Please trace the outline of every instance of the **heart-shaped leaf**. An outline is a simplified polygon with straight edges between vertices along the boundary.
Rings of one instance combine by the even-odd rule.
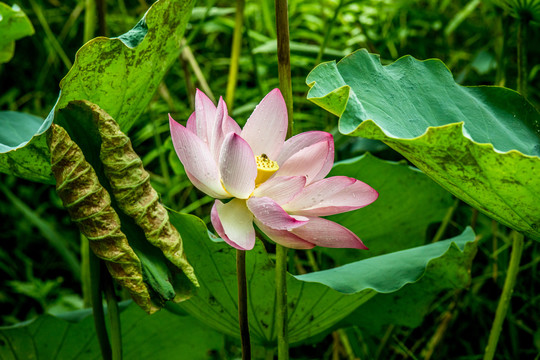
[[[216,332],[211,330],[192,317],[188,316],[176,316],[164,310],[150,316],[133,304],[121,313],[123,348],[123,354],[125,359],[167,359],[178,358],[179,354],[189,354],[189,359],[211,359],[211,350],[218,351],[223,348],[224,342],[223,336]],[[43,315],[33,320],[21,323],[14,326],[0,328],[0,358],[4,360],[27,359],[99,359],[101,356],[90,310],[83,310],[64,314],[61,316]]]
[[[338,63],[332,62],[321,64],[308,75],[307,82],[311,88],[307,97],[313,102],[340,117],[339,130],[344,134],[382,140],[407,158],[441,185],[461,199],[500,222],[517,230],[536,240],[540,239],[540,115],[536,109],[515,91],[498,87],[464,87],[456,84],[447,68],[438,60],[419,61],[407,55],[389,66],[382,66],[379,57],[362,50],[347,56]]]
[[[474,240],[474,233],[470,229],[456,238],[388,255],[382,255],[334,269],[294,277],[289,274],[287,279],[289,312],[289,339],[291,343],[297,343],[314,336],[328,329],[378,293],[391,293],[402,289],[406,284],[413,283],[422,277],[429,263],[434,259],[444,257],[447,252],[459,248],[460,256],[470,258],[470,250],[463,254],[464,245]],[[204,223],[197,217],[170,212],[170,216],[172,224],[181,231],[187,255],[194,267],[201,286],[191,299],[178,305],[216,330],[238,337],[236,272],[235,261],[235,250],[224,243],[211,241]],[[268,346],[274,346],[276,341],[275,318],[275,307],[274,266],[261,243],[257,242],[255,248],[246,254],[250,330],[252,341]]]

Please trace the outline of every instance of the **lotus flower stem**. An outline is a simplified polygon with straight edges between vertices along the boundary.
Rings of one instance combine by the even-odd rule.
[[[240,55],[241,52],[244,15],[245,0],[236,0],[236,7],[235,24],[233,36],[233,40],[231,52],[230,63],[226,93],[226,101],[231,111],[233,107],[236,87]]]
[[[276,0],[275,3],[277,42],[278,70],[279,76],[280,89],[284,97],[287,109],[288,119],[287,138],[291,137],[293,133],[293,110],[292,87],[290,57],[290,43],[287,0]],[[289,360],[288,330],[287,297],[286,269],[287,271],[287,248],[276,243],[276,286],[277,308],[277,320],[278,360]]]
[[[92,252],[89,257],[92,288],[92,304],[94,323],[98,340],[100,347],[103,360],[112,360],[112,353],[105,323],[105,318],[102,303],[101,274],[101,268],[100,259],[96,257]]]
[[[251,349],[249,329],[248,316],[247,309],[248,305],[247,296],[246,267],[245,261],[246,251],[237,249],[236,254],[237,275],[238,293],[238,313],[240,329],[242,353],[242,360],[247,360],[251,359]]]
[[[115,360],[120,360],[123,358],[122,353],[122,341],[121,326],[119,310],[113,283],[111,278],[105,271],[104,274],[107,278],[103,279],[105,289],[104,290],[105,295],[107,303],[108,315],[110,327],[111,335],[112,359]]]
[[[524,242],[524,236],[516,231],[514,231],[512,250],[509,266],[508,267],[502,294],[501,294],[495,316],[494,322],[493,322],[483,360],[492,360],[494,357],[497,345],[502,328],[509,306],[518,273]]]
[[[275,6],[276,18],[277,40],[278,71],[279,77],[280,89],[286,102],[289,124],[287,134],[287,138],[291,137],[293,133],[293,109],[292,86],[291,75],[289,26],[288,17],[287,0],[275,0]]]
[[[287,296],[286,277],[287,253],[287,248],[276,243],[276,282],[277,304],[277,324],[278,350],[278,360],[289,360],[288,328]]]

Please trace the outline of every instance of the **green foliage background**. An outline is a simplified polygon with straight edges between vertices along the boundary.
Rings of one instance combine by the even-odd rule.
[[[290,0],[289,7],[296,132],[319,129],[335,134],[337,160],[345,160],[369,151],[382,159],[404,161],[400,155],[379,142],[346,137],[337,133],[337,118],[312,104],[306,98],[305,79],[313,67],[322,61],[337,60],[361,47],[380,55],[384,65],[408,54],[420,59],[439,58],[449,67],[458,83],[465,85],[503,85],[516,89],[516,25],[514,19],[487,1],[409,0],[388,1]],[[344,328],[312,345],[304,345],[291,350],[294,359],[332,358],[334,354],[347,359],[347,348],[360,358],[398,359],[405,358],[481,358],[509,259],[510,231],[462,203],[457,202],[445,238],[457,235],[472,222],[480,235],[479,250],[472,269],[473,280],[468,291],[442,292],[423,321],[407,320],[407,314],[395,308],[403,322],[384,323],[379,331],[367,331],[368,325]],[[78,231],[70,221],[53,187],[0,174],[0,305],[1,325],[11,325],[46,312],[54,314],[82,308]],[[177,211],[197,215],[207,223],[211,198],[194,191],[174,153],[169,136],[167,113],[180,120],[187,119],[193,108],[193,90],[197,87],[215,98],[225,94],[235,11],[232,1],[200,1],[195,6],[186,34],[189,43],[170,70],[139,119],[132,125],[129,134],[164,203]],[[45,118],[57,100],[60,81],[72,66],[76,52],[84,42],[84,1],[22,0],[16,2],[26,13],[35,30],[35,35],[17,40],[13,60],[0,66],[0,110],[18,111]],[[263,95],[278,86],[273,1],[247,1],[242,54],[235,103],[229,105],[236,120],[242,124]],[[528,241],[510,313],[499,346],[498,359],[534,358],[540,352],[540,299],[536,289],[540,288],[539,271],[540,245]],[[151,4],[142,0],[107,2],[108,36],[119,36],[133,27]],[[292,257],[291,272],[297,274],[313,270],[313,257],[321,268],[330,268],[339,263],[340,256],[324,251],[311,253],[297,252]],[[529,99],[537,109],[540,102],[540,48],[531,46],[528,50],[529,68]],[[444,213],[428,215],[429,223],[416,225],[415,229],[427,243],[434,237]],[[216,337],[220,347],[214,356],[224,359],[238,351],[233,342]],[[529,43],[539,42],[539,27],[529,28]],[[436,196],[449,207],[451,200],[447,194]],[[398,300],[384,299],[390,306]],[[341,165],[332,170],[338,175]],[[421,190],[410,191],[412,197]]]

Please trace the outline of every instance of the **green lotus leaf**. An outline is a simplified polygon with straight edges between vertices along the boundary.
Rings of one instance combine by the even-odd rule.
[[[15,48],[15,41],[26,36],[34,34],[34,29],[31,22],[23,11],[16,5],[11,7],[0,1],[0,34],[2,34],[0,37],[0,64],[5,63],[11,60],[14,54]]]
[[[98,37],[90,41],[78,50],[74,65],[60,83],[61,91],[56,105],[48,117],[55,117],[57,112],[73,100],[87,100],[98,105],[119,122],[122,132],[127,132],[147,106],[163,77],[170,66],[179,56],[181,49],[180,43],[195,0],[159,0],[152,5],[143,18],[133,29],[117,38]]]
[[[361,327],[363,332],[375,334],[380,340],[386,325],[404,326],[415,328],[421,325],[424,317],[434,305],[432,305],[445,291],[465,288],[469,286],[471,278],[470,273],[471,264],[476,252],[476,243],[467,243],[463,249],[456,246],[450,247],[444,256],[432,260],[427,266],[424,276],[414,283],[409,285],[398,292],[383,294],[378,294],[346,318],[341,325],[353,325]]]
[[[456,238],[391,254],[374,257],[334,269],[297,276],[287,275],[290,343],[299,343],[329,329],[378,293],[389,293],[398,292],[422,278],[428,265],[435,259],[445,259],[448,252],[459,253],[458,259],[471,257],[470,250],[463,252],[467,243],[474,241],[474,233],[470,229]],[[200,286],[192,298],[178,305],[183,309],[209,326],[224,333],[238,337],[236,270],[235,249],[222,242],[211,241],[203,221],[192,215],[180,214],[170,211],[170,220],[182,235],[186,253],[195,270]],[[250,332],[253,342],[268,346],[275,346],[276,337],[275,320],[275,279],[274,265],[261,242],[257,241],[255,248],[246,254],[246,270],[247,274]],[[457,283],[448,285],[459,287],[463,285]],[[467,268],[461,271],[468,274]],[[449,260],[450,267],[454,262]]]
[[[498,87],[464,87],[456,84],[450,72],[440,60],[418,61],[408,55],[387,66],[382,65],[378,56],[361,49],[338,62],[320,64],[308,75],[307,82],[311,88],[307,98],[339,117],[339,131],[345,134],[381,140],[402,154],[434,180],[458,197],[494,219],[536,240],[540,240],[540,122],[540,115],[536,109],[515,91]]]
[[[49,120],[45,121],[41,118],[30,114],[11,111],[0,111],[0,121],[2,128],[0,132],[0,172],[11,174],[24,178],[35,181],[53,184],[55,183],[51,170],[50,159],[50,154],[44,134],[52,122]]]
[[[42,135],[56,119],[59,111],[63,109],[73,100],[87,100],[98,105],[118,121],[123,131],[127,132],[146,107],[169,67],[178,57],[180,50],[180,43],[195,1],[161,0],[153,4],[142,19],[133,29],[117,38],[98,37],[90,41],[78,50],[73,66],[60,84],[61,91],[57,102],[45,120],[38,121],[30,115],[7,112],[0,113],[3,131],[0,135],[0,171],[13,174],[31,180],[54,184],[54,179],[50,170],[49,155],[45,139]],[[4,34],[1,27],[2,40]]]
[[[150,316],[133,304],[120,313],[122,326],[123,354],[125,359],[169,359],[178,358],[180,354],[189,354],[189,359],[206,360],[212,359],[211,350],[219,351],[224,345],[224,339],[222,335],[209,329],[191,316],[175,316],[164,310]],[[4,360],[27,359],[100,359],[101,355],[90,310],[81,310],[75,312],[63,314],[59,316],[42,315],[32,320],[8,327],[0,327],[0,358]]]

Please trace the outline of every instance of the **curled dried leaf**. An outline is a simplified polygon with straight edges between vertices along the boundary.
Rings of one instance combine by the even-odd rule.
[[[143,166],[141,158],[134,151],[129,137],[122,133],[116,121],[103,111],[99,109],[100,115],[96,117],[98,129],[102,140],[100,157],[104,167],[104,172],[108,179],[114,196],[121,210],[134,219],[137,225],[142,228],[148,241],[162,251],[166,258],[183,271],[186,276],[194,285],[199,285],[192,266],[188,263],[183,248],[182,238],[176,228],[170,223],[168,213],[164,206],[160,203],[158,194],[150,184],[150,176]],[[176,300],[181,300],[180,296]]]
[[[92,166],[86,161],[82,152],[78,145],[73,142],[65,130],[60,126],[53,124],[47,135],[47,140],[51,153],[51,159],[52,171],[56,179],[56,188],[58,194],[69,213],[71,218],[78,226],[82,234],[88,238],[92,251],[103,260],[112,276],[117,282],[128,290],[136,303],[148,313],[152,313],[160,309],[151,300],[148,288],[144,282],[140,260],[134,252],[120,228],[120,220],[117,213],[111,206],[111,199],[108,192],[102,187]]]

